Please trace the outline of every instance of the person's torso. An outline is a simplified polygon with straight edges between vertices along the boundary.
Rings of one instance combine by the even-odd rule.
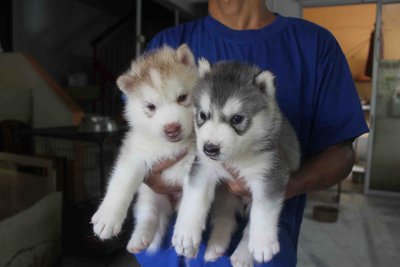
[[[301,145],[303,158],[307,158],[312,119],[316,99],[315,92],[318,58],[318,47],[319,43],[317,31],[323,29],[302,20],[286,18],[278,15],[274,22],[261,30],[253,30],[239,31],[228,29],[210,16],[167,30],[157,37],[162,39],[161,41],[174,47],[178,46],[183,43],[187,43],[192,50],[196,59],[203,57],[207,59],[212,63],[219,61],[233,60],[255,64],[262,69],[271,71],[276,77],[277,93],[277,99],[281,109],[288,119],[295,130]]]

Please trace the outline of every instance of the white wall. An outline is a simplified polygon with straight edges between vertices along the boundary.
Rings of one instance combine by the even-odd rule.
[[[7,99],[9,95],[18,96],[18,98],[8,98],[11,104],[0,107],[0,118],[5,119],[16,119],[21,120],[32,125],[35,128],[54,127],[75,125],[79,124],[80,120],[83,115],[82,111],[70,97],[64,93],[60,87],[33,61],[19,53],[0,53],[0,96]],[[18,114],[18,117],[6,117],[12,115]],[[30,94],[20,94],[29,90]],[[19,101],[22,97],[27,99],[22,99]],[[5,110],[6,108],[11,110]]]
[[[90,67],[92,52],[90,42],[99,34],[115,22],[116,18],[103,12],[83,4],[76,0],[13,0],[13,41],[14,51],[27,53],[31,55],[59,82],[64,83],[69,72],[79,72],[85,70],[85,66]]]

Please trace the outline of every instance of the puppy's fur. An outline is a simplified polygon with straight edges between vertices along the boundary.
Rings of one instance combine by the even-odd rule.
[[[184,185],[183,198],[180,206],[172,242],[178,254],[191,258],[196,255],[207,214],[213,200],[216,183],[222,179],[233,179],[224,168],[223,164],[235,169],[239,177],[243,177],[252,194],[252,199],[249,222],[243,234],[243,238],[231,258],[232,266],[252,266],[253,258],[259,262],[266,262],[279,252],[278,229],[278,221],[284,199],[285,188],[290,174],[300,166],[300,149],[295,133],[280,110],[275,98],[274,75],[268,71],[262,71],[255,66],[231,62],[222,62],[212,66],[205,60],[200,60],[199,67],[201,78],[196,86],[193,97],[195,120],[195,128],[197,136],[197,153],[195,161],[191,169],[190,178]],[[234,223],[233,215],[227,215],[232,222],[224,230],[228,231]],[[214,246],[210,239],[209,248]]]
[[[167,227],[172,209],[169,199],[165,196],[154,193],[149,187],[142,183],[154,164],[161,160],[174,158],[181,153],[187,151],[186,156],[176,164],[162,173],[162,178],[165,183],[172,185],[182,185],[184,177],[188,174],[194,158],[195,146],[193,135],[192,101],[192,90],[198,78],[198,73],[192,52],[185,44],[175,50],[167,46],[145,55],[133,62],[131,68],[117,79],[117,85],[126,95],[125,117],[129,124],[130,129],[125,138],[109,182],[106,195],[97,211],[92,218],[93,228],[96,235],[103,239],[107,239],[118,234],[120,230],[135,192],[140,191],[137,200],[134,210],[136,219],[136,226],[128,245],[127,249],[132,252],[138,252],[148,247],[148,251],[154,251],[159,247]]]

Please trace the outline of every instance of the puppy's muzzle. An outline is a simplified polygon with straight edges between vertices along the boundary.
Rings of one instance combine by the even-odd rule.
[[[181,125],[178,123],[170,123],[164,126],[164,132],[167,138],[171,141],[177,141],[181,139],[182,129]]]
[[[210,143],[206,143],[203,148],[204,153],[211,158],[215,158],[219,156],[220,154],[220,147],[221,146]]]

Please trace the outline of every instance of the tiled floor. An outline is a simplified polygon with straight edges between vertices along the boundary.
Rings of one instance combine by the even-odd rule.
[[[339,217],[336,223],[323,223],[312,219],[312,208],[318,204],[332,204],[336,191],[327,191],[309,195],[301,232],[298,251],[298,267],[389,267],[400,266],[400,198],[391,198],[375,196],[366,196],[360,193],[360,186],[355,185],[348,181],[344,181],[339,208]],[[133,258],[129,254],[119,258],[108,266],[113,267],[137,266]],[[64,259],[62,267],[89,267],[100,266],[95,263],[91,264],[71,259]]]
[[[400,198],[392,198],[377,196],[367,196],[357,193],[347,192],[349,193],[342,193],[341,201],[339,207],[339,217],[337,223],[323,223],[315,221],[312,217],[312,207],[321,202],[311,198],[310,196],[305,213],[299,242],[298,267],[329,267],[333,266],[350,267],[356,267],[360,266],[367,267],[383,267],[400,266]]]

